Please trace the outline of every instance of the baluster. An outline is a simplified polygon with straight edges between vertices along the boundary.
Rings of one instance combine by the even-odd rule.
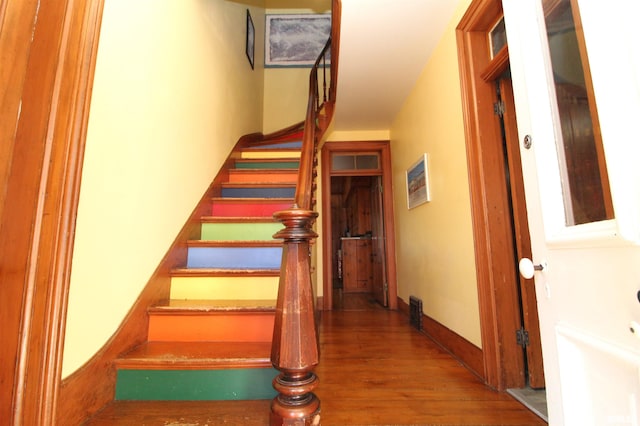
[[[275,213],[274,217],[286,227],[273,236],[283,239],[283,256],[279,286],[271,358],[273,366],[281,372],[272,382],[278,394],[271,403],[271,425],[302,426],[320,424],[320,401],[312,391],[317,386],[318,380],[314,372],[319,360],[318,339],[315,316],[310,266],[310,241],[318,236],[311,228],[318,213],[294,205],[291,209]]]
[[[326,57],[324,54],[322,59],[323,65],[323,103],[327,103],[327,93],[326,68]]]

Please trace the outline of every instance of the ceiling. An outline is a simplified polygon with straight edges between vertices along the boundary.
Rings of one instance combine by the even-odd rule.
[[[427,62],[453,15],[459,0],[342,0],[342,11],[336,111],[333,123],[334,130],[388,130]]]

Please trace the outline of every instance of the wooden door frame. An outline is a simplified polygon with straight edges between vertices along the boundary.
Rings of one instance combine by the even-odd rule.
[[[331,154],[338,152],[379,152],[381,161],[383,193],[383,212],[386,246],[385,260],[387,267],[388,297],[389,304],[388,309],[396,310],[398,306],[397,295],[397,285],[395,255],[395,235],[390,148],[390,141],[358,141],[332,142],[323,143],[321,154],[322,195],[322,225],[323,251],[322,255],[323,269],[323,310],[332,310],[333,305],[332,288],[333,276],[332,259],[333,255],[331,242],[332,234],[331,207]]]
[[[58,390],[60,385],[65,324],[76,216],[92,84],[104,0],[70,0],[51,2],[38,2],[19,0],[3,0],[0,4],[0,46],[12,48],[14,55],[4,55],[0,67],[10,71],[11,81],[0,82],[8,88],[8,100],[1,110],[2,136],[11,148],[3,151],[10,160],[6,162],[0,182],[5,193],[0,210],[0,295],[5,302],[1,318],[12,317],[16,320],[3,321],[3,334],[0,361],[3,390],[0,400],[0,417],[10,425],[33,424],[46,425],[55,424]]]
[[[470,188],[480,317],[485,379],[488,385],[499,390],[510,388],[520,388],[525,386],[523,348],[516,343],[515,331],[522,327],[522,319],[519,310],[520,299],[514,279],[518,274],[515,263],[515,250],[510,210],[503,159],[502,136],[499,117],[494,113],[493,105],[497,100],[495,81],[508,65],[508,49],[504,47],[493,59],[489,58],[487,33],[502,15],[501,0],[473,0],[456,30],[459,62]]]

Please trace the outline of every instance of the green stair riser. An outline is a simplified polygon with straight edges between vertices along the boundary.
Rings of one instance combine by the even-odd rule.
[[[272,380],[278,373],[274,368],[249,368],[245,369],[199,370],[118,370],[117,377],[115,400],[175,400],[179,401],[194,400],[202,401],[207,400],[244,400],[271,399],[275,397],[276,393],[272,386]]]
[[[254,223],[248,222],[246,223],[202,223],[201,230],[201,239],[209,241],[253,241],[260,240],[267,241],[272,240],[275,233],[283,229],[283,225],[277,222],[271,223]]]
[[[171,286],[170,299],[210,300],[214,299],[221,300],[275,300],[277,297],[279,278],[278,276],[266,277],[228,276],[230,277],[195,277],[182,276],[171,278]]]
[[[281,161],[265,162],[255,161],[251,162],[245,161],[247,162],[238,161],[235,165],[235,169],[299,169],[299,161]]]

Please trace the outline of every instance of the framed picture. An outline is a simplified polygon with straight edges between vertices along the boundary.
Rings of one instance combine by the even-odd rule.
[[[252,69],[254,69],[255,45],[255,29],[249,9],[247,9],[246,14],[246,54]]]
[[[423,156],[406,171],[407,199],[408,209],[411,209],[419,205],[430,201],[429,179],[428,160],[428,154],[424,153]]]
[[[312,67],[325,45],[331,33],[331,14],[280,14],[278,15],[266,15],[265,34],[265,67]]]

